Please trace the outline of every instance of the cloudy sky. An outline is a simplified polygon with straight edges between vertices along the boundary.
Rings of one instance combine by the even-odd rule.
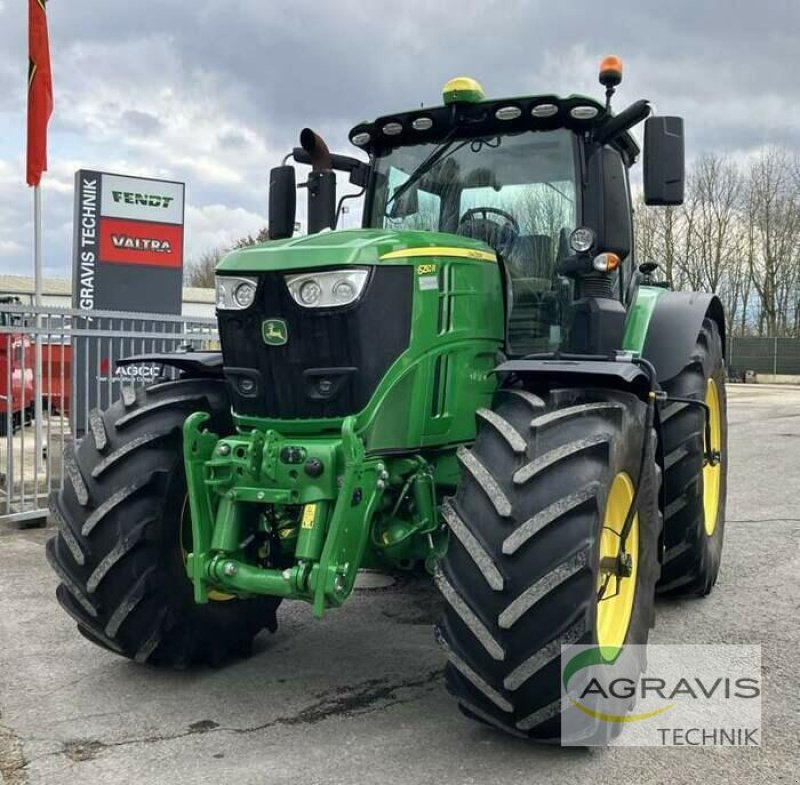
[[[661,113],[685,116],[690,157],[712,149],[744,157],[766,144],[781,143],[800,149],[800,0],[617,0],[611,4],[588,0],[405,0],[401,3],[355,1],[187,0],[50,0],[48,6],[56,108],[50,125],[49,170],[44,179],[44,264],[47,277],[69,277],[71,266],[73,175],[81,167],[186,181],[186,258],[258,229],[265,223],[266,172],[295,144],[300,127],[311,124],[336,148],[347,152],[347,129],[361,119],[439,101],[441,85],[450,77],[465,74],[478,78],[490,95],[586,92],[600,97],[595,68],[602,55],[614,52],[624,58],[627,73],[616,104],[649,97]],[[32,270],[32,192],[24,184],[27,21],[26,0],[0,0],[0,272],[26,274]]]

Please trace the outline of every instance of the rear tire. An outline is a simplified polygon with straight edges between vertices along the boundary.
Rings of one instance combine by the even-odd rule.
[[[212,379],[185,379],[161,383],[126,394],[106,411],[89,413],[86,434],[74,448],[68,447],[64,455],[65,483],[51,502],[51,513],[60,530],[46,545],[47,559],[62,581],[55,594],[63,608],[76,621],[80,632],[94,643],[140,662],[181,667],[197,663],[220,664],[231,656],[248,654],[254,638],[263,627],[276,630],[276,598],[236,599],[199,605],[194,603],[192,587],[185,570],[181,536],[186,485],[182,451],[182,426],[189,413],[206,410],[211,416],[210,428],[218,433],[231,432],[230,408],[224,382]]]
[[[598,389],[556,389],[542,399],[524,389],[502,390],[495,411],[480,410],[478,436],[471,449],[461,451],[462,481],[454,499],[446,501],[442,511],[452,534],[436,580],[448,604],[439,633],[448,655],[446,683],[467,715],[513,734],[549,741],[560,739],[560,646],[571,644],[598,644],[598,592],[600,548],[606,502],[614,479],[623,473],[641,487],[638,518],[639,546],[633,599],[622,635],[625,644],[645,644],[653,621],[653,602],[661,521],[658,506],[659,473],[654,459],[655,437],[645,433],[645,404],[630,394]],[[639,471],[645,438],[647,454],[641,477]]]
[[[662,434],[664,449],[666,506],[664,529],[664,554],[661,577],[656,591],[665,596],[704,596],[710,593],[717,579],[720,566],[724,535],[727,463],[727,430],[724,364],[721,337],[716,322],[706,318],[687,366],[664,387],[669,395],[705,401],[710,379],[715,386],[719,397],[721,455],[719,483],[719,500],[710,535],[706,527],[704,461],[704,412],[698,407],[675,402],[667,405],[662,414]]]

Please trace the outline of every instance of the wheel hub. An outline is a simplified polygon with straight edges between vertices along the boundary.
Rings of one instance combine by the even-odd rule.
[[[623,645],[629,628],[634,605],[639,555],[639,526],[638,515],[634,516],[630,530],[624,543],[621,536],[624,523],[634,497],[634,484],[627,473],[621,472],[615,476],[609,489],[603,521],[603,527],[600,542],[600,560],[597,589],[598,594],[596,628],[598,645],[602,648],[608,647],[616,649]]]

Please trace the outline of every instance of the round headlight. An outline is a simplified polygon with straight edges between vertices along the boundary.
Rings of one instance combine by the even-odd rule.
[[[237,284],[233,292],[233,298],[237,305],[242,309],[247,308],[252,304],[255,298],[256,287],[248,281]]]
[[[577,253],[586,253],[593,247],[595,240],[594,232],[590,229],[586,227],[579,227],[573,231],[570,237],[570,247]]]
[[[322,292],[320,284],[314,280],[308,280],[299,288],[299,299],[306,305],[312,305],[319,300]]]
[[[340,302],[345,303],[350,301],[356,297],[357,293],[355,286],[349,280],[340,280],[335,283],[332,288],[332,293],[335,299]]]

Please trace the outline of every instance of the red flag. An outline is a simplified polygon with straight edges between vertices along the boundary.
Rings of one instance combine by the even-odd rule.
[[[29,62],[27,152],[27,184],[33,187],[40,183],[42,172],[47,170],[47,125],[53,109],[52,83],[45,0],[29,0]]]

